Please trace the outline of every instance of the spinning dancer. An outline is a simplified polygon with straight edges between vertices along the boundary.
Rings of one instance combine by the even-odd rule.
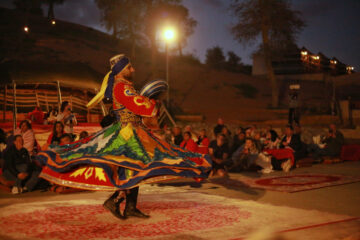
[[[104,202],[104,207],[109,210],[115,216],[121,219],[125,219],[130,216],[145,218],[149,216],[136,209],[139,185],[183,177],[202,178],[207,178],[212,166],[210,156],[187,151],[183,149],[169,144],[155,137],[145,125],[146,120],[152,122],[156,117],[158,109],[156,101],[147,97],[152,97],[168,86],[161,80],[153,82],[144,88],[141,96],[136,92],[131,81],[134,70],[128,58],[123,55],[118,55],[110,59],[111,71],[105,76],[100,91],[88,104],[89,109],[99,103],[104,97],[108,100],[112,100],[114,112],[117,118],[117,122],[86,138],[63,146],[50,146],[48,151],[40,152],[37,158],[40,164],[44,166],[40,176],[56,184],[82,189],[116,191],[110,198]],[[125,210],[122,214],[119,205],[126,198]]]

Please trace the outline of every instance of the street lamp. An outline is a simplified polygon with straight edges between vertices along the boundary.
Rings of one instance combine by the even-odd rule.
[[[163,36],[165,43],[166,64],[166,80],[168,85],[167,102],[167,107],[170,108],[170,96],[169,98],[170,93],[169,74],[169,56],[168,45],[174,40],[175,36],[175,30],[172,28],[165,28],[163,32]]]

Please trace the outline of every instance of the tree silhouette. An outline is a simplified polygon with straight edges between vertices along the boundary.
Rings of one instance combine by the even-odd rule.
[[[55,18],[54,11],[54,5],[58,5],[63,4],[65,0],[43,0],[43,4],[44,3],[48,5],[48,13],[47,18],[49,19],[53,19]]]
[[[272,47],[281,46],[293,45],[295,41],[296,36],[305,25],[300,17],[300,13],[291,9],[288,1],[284,0],[243,0],[245,1],[234,0],[232,6],[232,10],[237,19],[237,23],[232,28],[232,32],[235,39],[242,44],[253,43],[261,36],[263,53],[265,59],[268,77],[271,83],[272,91],[272,107],[278,107],[278,98],[279,92],[276,79],[272,65],[271,55]]]
[[[206,57],[206,65],[212,68],[217,69],[223,69],[225,65],[225,59],[222,48],[218,47],[220,46],[215,46],[215,47],[208,49],[207,48]]]

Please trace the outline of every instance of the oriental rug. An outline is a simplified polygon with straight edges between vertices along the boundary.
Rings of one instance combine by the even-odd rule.
[[[126,221],[117,219],[101,206],[106,197],[105,193],[94,193],[85,199],[62,201],[51,201],[13,204],[0,208],[0,239],[52,239],[61,240],[74,239],[78,240],[93,239],[215,239],[243,239],[250,233],[266,226],[278,232],[291,231],[321,225],[335,224],[339,222],[352,221],[357,218],[344,215],[339,215],[311,210],[305,210],[288,207],[261,204],[254,201],[246,201],[239,199],[230,199],[224,197],[193,192],[178,192],[162,193],[157,194],[149,193],[140,195],[139,209],[150,214],[151,218],[145,219],[130,218]]]
[[[297,175],[292,175],[276,177],[254,178],[245,177],[237,178],[242,184],[242,186],[246,185],[253,188],[263,189],[267,190],[285,192],[291,193],[316,189],[346,184],[357,182],[360,182],[360,177],[337,175],[311,174],[295,174]]]

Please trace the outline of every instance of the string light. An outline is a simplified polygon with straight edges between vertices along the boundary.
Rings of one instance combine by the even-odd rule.
[[[54,21],[53,19],[51,22],[52,25],[55,25],[56,23],[55,19]]]
[[[29,28],[26,26],[24,26],[24,30],[27,34],[29,32]]]
[[[301,55],[305,56],[309,54],[308,53],[307,51],[301,51]]]

